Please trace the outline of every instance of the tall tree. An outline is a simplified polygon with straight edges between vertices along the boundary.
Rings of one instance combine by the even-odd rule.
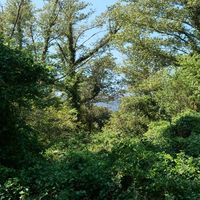
[[[48,64],[55,66],[55,72],[57,79],[58,86],[57,90],[61,90],[62,93],[65,93],[70,102],[71,106],[77,110],[79,114],[81,105],[90,102],[106,89],[106,79],[111,72],[115,64],[111,54],[107,55],[106,49],[109,45],[114,35],[119,31],[119,25],[111,20],[109,13],[111,11],[106,11],[102,16],[95,19],[93,15],[93,11],[89,8],[89,4],[79,0],[60,0],[44,1],[44,6],[36,12],[31,5],[31,0],[7,0],[4,13],[2,12],[6,22],[3,28],[5,29],[4,36],[12,40],[21,48],[25,48],[34,53],[36,59]],[[90,82],[91,86],[86,86],[86,82]],[[91,88],[87,90],[87,96],[86,93],[86,88]],[[97,70],[99,74],[97,76]]]
[[[42,43],[42,52],[41,59],[44,63],[46,60],[47,54],[49,49],[51,45],[52,40],[55,39],[55,35],[58,35],[57,31],[59,31],[54,27],[58,26],[59,21],[58,18],[59,12],[61,7],[60,3],[62,3],[58,0],[54,0],[52,1],[48,1],[44,6],[41,13],[40,14],[40,23],[41,35],[43,39]]]
[[[42,60],[44,61],[48,59],[55,62],[60,70],[60,74],[58,74],[58,79],[63,85],[62,91],[66,93],[69,100],[70,100],[72,107],[76,108],[79,113],[81,104],[87,100],[82,100],[81,93],[81,80],[82,82],[87,71],[92,70],[92,63],[96,63],[94,60],[97,55],[105,55],[104,52],[105,48],[119,29],[118,25],[109,29],[104,26],[104,24],[108,24],[108,20],[106,18],[107,13],[105,13],[103,17],[94,23],[90,23],[93,12],[88,8],[89,4],[78,0],[72,0],[68,1],[64,0],[56,0],[47,2],[41,15],[42,26],[43,32],[44,44],[42,52]],[[103,69],[108,68],[112,69],[111,63],[113,62],[111,57],[110,62],[101,62],[99,68]],[[94,94],[89,94],[87,98],[89,100],[96,97],[99,93],[99,92],[92,90],[90,91]],[[54,57],[48,53],[50,47],[55,50],[53,51]],[[102,37],[99,39],[94,38],[101,32]],[[93,29],[91,36],[87,36],[92,29]],[[93,86],[95,86],[96,82],[92,82]],[[105,31],[99,30],[100,29],[105,29]],[[88,42],[93,42],[92,45]],[[108,56],[106,60],[109,60]]]
[[[120,5],[115,13],[119,20],[123,20],[122,29],[123,29],[118,36],[120,49],[128,56],[129,73],[131,79],[137,81],[137,79],[144,78],[160,69],[160,68],[169,66],[176,62],[176,56],[180,54],[192,54],[200,52],[200,19],[200,6],[198,1],[192,0],[168,0],[164,1],[160,0],[156,1],[152,0],[139,0],[135,1],[131,0],[127,0],[124,4]]]

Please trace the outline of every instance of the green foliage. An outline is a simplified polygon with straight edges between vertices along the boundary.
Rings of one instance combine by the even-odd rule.
[[[30,0],[23,0],[25,1],[17,0],[7,0],[5,5],[2,5],[2,23],[3,21],[2,28],[2,32],[6,41],[16,47],[16,46],[21,49],[25,46],[30,48],[31,39],[31,35],[33,34],[34,19],[35,20],[33,15],[34,11],[33,6]]]
[[[46,88],[45,82],[47,81],[49,76],[48,71],[44,66],[38,63],[35,63],[31,55],[25,52],[22,52],[16,49],[12,49],[8,46],[7,46],[2,43],[0,43],[1,50],[0,55],[0,64],[1,68],[0,69],[1,77],[0,82],[1,80],[1,97],[2,101],[1,105],[4,106],[5,102],[9,103],[13,103],[15,102],[19,104],[19,105],[23,105],[27,103],[29,99],[35,99],[39,97]]]
[[[22,113],[23,108],[27,107],[36,102],[45,95],[48,91],[47,83],[50,79],[49,72],[42,64],[35,63],[30,55],[24,52],[18,51],[20,50],[10,48],[10,47],[5,45],[0,41],[1,52],[0,53],[0,81],[1,85],[0,94],[0,110],[1,114],[0,123],[0,151],[1,163],[5,163],[3,164],[17,167],[16,166],[26,161],[32,161],[28,157],[38,151],[39,146],[35,144],[36,140],[34,133],[29,126],[27,126],[23,118]]]
[[[171,67],[167,69],[160,70],[147,78],[136,83],[130,87],[130,96],[122,98],[122,99],[119,111],[114,114],[112,118],[109,126],[112,130],[119,131],[130,134],[139,135],[145,133],[148,129],[149,123],[161,119],[171,122],[171,118],[179,113],[189,109],[196,111],[199,111],[199,99],[198,95],[199,91],[199,57],[196,55],[192,56],[180,57],[177,67]]]
[[[81,119],[80,117],[81,123],[82,123],[85,130],[91,132],[101,131],[101,130],[104,126],[109,120],[111,115],[111,111],[106,108],[102,107],[100,107],[93,105],[85,105],[87,106],[82,106],[81,111]]]
[[[112,118],[110,127],[117,131],[132,133],[136,135],[145,133],[148,129],[148,123],[161,119],[171,121],[172,117],[185,110],[189,109],[199,111],[199,64],[199,35],[200,27],[198,22],[199,14],[198,12],[199,6],[196,1],[191,1],[169,0],[165,1],[143,0],[133,1],[122,1],[113,8],[113,18],[117,22],[121,24],[121,31],[118,32],[115,38],[115,43],[118,48],[125,56],[123,66],[120,70],[124,74],[126,83],[128,87],[128,97],[123,98],[120,111]]]
[[[122,100],[119,111],[113,114],[110,123],[108,127],[115,131],[121,131],[119,132],[135,135],[141,135],[146,132],[148,128],[148,124],[152,121],[159,119],[159,107],[156,102],[152,98],[147,95],[140,96],[134,95],[133,96],[125,97]]]
[[[194,107],[196,107],[196,109],[199,109],[198,104],[199,104],[200,96],[200,87],[199,89],[200,81],[199,83],[200,77],[200,57],[197,53],[196,55],[190,56],[181,57],[179,60],[180,68],[178,72],[178,76],[182,79],[183,79],[186,86],[190,90],[191,94],[190,98],[194,99],[193,100]]]
[[[11,178],[12,177],[16,176],[16,171],[12,168],[8,168],[4,166],[0,165],[0,171],[1,177],[0,184],[1,184],[7,181],[7,179]]]
[[[187,146],[178,150],[176,149],[178,142],[184,146],[187,139],[193,140],[192,134],[186,138],[179,135],[174,136],[175,130],[179,130],[180,120],[182,124],[186,123],[189,125],[191,132],[198,134],[196,129],[200,126],[193,127],[193,123],[200,119],[198,113],[185,112],[173,120],[173,124],[170,126],[169,122],[160,122],[151,126],[148,132],[141,138],[132,137],[128,136],[124,137],[122,135],[111,132],[105,132],[97,134],[91,138],[91,143],[87,145],[81,151],[77,150],[70,151],[70,149],[64,151],[60,148],[54,149],[54,155],[60,155],[55,159],[46,154],[48,160],[41,160],[31,167],[20,171],[18,179],[12,178],[12,185],[16,186],[14,191],[17,195],[22,191],[26,191],[27,199],[39,198],[46,199],[83,199],[87,200],[92,199],[104,200],[109,199],[117,199],[121,200],[134,199],[140,200],[145,199],[199,199],[200,190],[199,163],[199,152],[191,152],[195,149],[190,149],[190,153]],[[4,187],[8,187],[11,195],[13,191],[9,184],[10,178],[8,182],[3,183]],[[8,195],[3,188],[0,195]],[[178,137],[184,139],[178,141]],[[6,175],[8,170],[4,170]],[[196,146],[198,148],[199,140]],[[191,120],[184,120],[190,118]]]
[[[28,188],[24,187],[20,184],[20,180],[17,178],[11,178],[7,180],[4,184],[4,185],[1,186],[0,191],[0,199],[2,200],[6,200],[19,199],[26,200],[28,195]]]
[[[151,124],[149,130],[145,133],[144,138],[146,143],[147,141],[147,145],[155,147],[157,150],[162,151],[166,151],[171,153],[176,152],[182,152],[182,150],[186,154],[190,156],[198,157],[200,152],[197,144],[200,142],[200,117],[199,113],[192,112],[187,111],[187,112],[182,113],[179,115],[173,120],[171,125],[167,122],[158,122]]]
[[[176,61],[175,56],[178,54],[186,54],[190,52],[199,53],[199,33],[200,29],[198,21],[199,13],[198,14],[199,5],[198,1],[188,0],[190,1],[174,0],[159,1],[149,0],[140,0],[136,1],[130,0],[125,0],[116,7],[116,12],[114,12],[115,19],[121,23],[122,31],[118,33],[117,39],[117,43],[122,50],[129,58],[128,62],[132,68],[135,75],[137,73],[143,75],[154,72],[163,67],[170,65]]]
[[[109,168],[110,164],[109,159],[108,161],[104,155],[96,155],[89,152],[83,152],[72,152],[63,158],[59,161],[53,162],[41,162],[25,171],[22,171],[21,176],[21,182],[29,188],[30,194],[29,198],[33,197],[37,198],[50,199],[103,199],[109,199],[109,189],[113,187],[113,182],[110,178],[110,174],[111,172]]]
[[[50,106],[43,108],[37,108],[37,107],[32,109],[32,112],[29,112],[26,120],[30,125],[37,133],[40,140],[43,144],[49,144],[64,140],[68,140],[77,130],[78,125],[77,120],[77,114],[75,110],[76,109],[72,109],[65,103],[60,103],[60,105],[54,106]]]
[[[154,91],[154,97],[158,103],[162,110],[164,110],[170,116],[176,115],[178,113],[188,109],[199,111],[199,99],[198,95],[199,91],[198,87],[199,85],[199,56],[196,55],[192,56],[188,56],[180,57],[178,63],[178,67],[174,67],[168,72],[165,70],[161,71],[151,78],[143,83],[143,85],[151,85],[152,82],[157,82],[158,86]]]
[[[46,1],[43,8],[36,13],[33,9],[30,0],[8,0],[5,8],[0,9],[0,47],[0,189],[0,200],[69,200],[158,200],[182,200],[189,199],[196,200],[200,199],[200,98],[199,19],[199,5],[197,0],[184,1],[180,0],[139,0],[135,1],[127,0],[114,6],[93,24],[87,24],[92,12],[88,10],[88,3],[77,0],[62,0]],[[105,51],[115,35],[115,44],[121,52],[126,55],[124,65],[120,69],[123,73],[128,89],[128,93],[121,101],[120,109],[113,113],[107,109],[94,105],[99,101],[111,99],[118,88],[116,84],[121,77],[115,77],[114,71],[116,64],[112,54]],[[94,38],[99,29],[108,25],[105,33],[99,40]],[[90,38],[85,38],[87,32],[95,27],[95,32]],[[91,37],[95,45],[89,44]],[[44,63],[53,64],[47,67]],[[41,60],[43,64],[36,62]],[[51,76],[55,78],[53,82]]]
[[[196,176],[198,169],[198,162],[191,157],[190,158],[184,155],[184,153],[180,154],[177,154],[174,158],[170,155],[163,152],[157,152],[146,150],[144,144],[133,142],[129,140],[116,148],[116,153],[118,157],[115,167],[118,174],[121,180],[121,187],[124,187],[124,191],[119,195],[119,199],[127,199],[131,198],[140,199],[167,199],[168,194],[178,199],[185,199],[189,198],[192,192],[194,199],[199,197],[198,191],[199,191],[198,179]]]

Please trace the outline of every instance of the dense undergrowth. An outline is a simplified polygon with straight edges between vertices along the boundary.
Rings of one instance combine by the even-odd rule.
[[[199,153],[200,131],[200,114],[188,111],[176,117],[173,121],[171,125],[166,120],[151,124],[148,132],[141,137],[136,137],[126,136],[120,133],[114,133],[107,130],[92,136],[87,144],[78,144],[72,143],[67,146],[64,141],[51,147],[43,152],[40,158],[34,161],[31,166],[25,166],[21,169],[12,169],[1,165],[1,183],[0,196],[2,200],[13,199],[58,199],[62,200],[81,199],[102,199],[114,199],[200,199],[200,160]]]

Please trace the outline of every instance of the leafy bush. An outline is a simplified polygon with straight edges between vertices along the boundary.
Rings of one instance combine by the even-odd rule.
[[[151,124],[147,133],[145,133],[144,137],[144,141],[158,149],[173,153],[174,152],[178,152],[183,151],[187,154],[191,156],[199,156],[200,151],[198,145],[197,145],[200,141],[200,114],[196,112],[192,111],[186,111],[182,113],[181,113],[176,117],[173,120],[171,126],[169,122],[165,122],[165,121],[153,123]]]
[[[52,161],[40,162],[28,170],[24,170],[21,174],[23,184],[28,186],[30,193],[30,197],[40,198],[47,199],[81,199],[109,199],[109,194],[114,186],[111,173],[111,161],[106,155],[102,154],[96,154],[85,151],[80,152],[73,152],[69,153],[59,161],[50,162]]]
[[[20,180],[17,178],[9,178],[2,186],[1,184],[0,191],[0,199],[3,200],[18,200],[16,199],[26,200],[28,195],[29,189],[25,187],[20,184]]]
[[[132,143],[129,139],[126,143],[122,142],[119,146],[115,147],[115,155],[116,161],[113,166],[115,173],[118,178],[121,185],[119,189],[121,189],[121,193],[118,194],[118,199],[130,199],[134,197],[136,199],[167,199],[171,197],[178,199],[199,199],[199,176],[197,176],[198,172],[199,164],[199,160],[187,156],[183,153],[176,154],[173,156],[164,152],[160,152],[152,151],[145,149],[145,145],[140,142],[133,141]]]
[[[70,106],[65,103],[60,103],[60,105],[56,106],[51,106],[43,108],[33,108],[31,113],[30,111],[28,116],[26,120],[32,128],[36,131],[39,138],[42,143],[48,145],[62,140],[66,140],[70,138],[77,130],[78,125],[77,120],[77,114],[75,110],[70,108]]]

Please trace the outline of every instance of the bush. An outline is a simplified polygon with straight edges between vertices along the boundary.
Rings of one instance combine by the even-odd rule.
[[[113,130],[111,131],[120,132],[129,135],[133,135],[137,136],[138,135],[142,136],[148,129],[148,126],[151,122],[156,120],[160,118],[159,113],[159,108],[156,102],[154,99],[147,95],[139,96],[134,95],[132,96],[122,98],[122,100],[119,111],[115,112],[111,118],[110,122],[107,127],[107,128]]]
[[[160,151],[164,151],[173,153],[177,153],[182,151],[191,156],[195,156],[195,157],[199,156],[200,151],[198,145],[200,141],[200,114],[196,112],[192,111],[185,111],[174,118],[172,123],[170,126],[170,123],[165,121],[153,123],[149,126],[149,129],[147,133],[145,133],[144,137],[144,141],[145,141],[150,145],[151,145],[155,148],[159,149]]]
[[[26,120],[29,124],[37,133],[38,137],[40,141],[43,145],[47,145],[63,140],[67,140],[75,133],[76,133],[78,125],[77,120],[77,114],[75,110],[70,108],[70,106],[65,103],[60,103],[60,105],[55,106],[51,106],[44,108],[41,109],[37,108],[32,108],[32,112],[29,112],[29,115],[28,115]]]
[[[0,191],[0,199],[3,200],[15,200],[19,199],[22,200],[26,200],[29,194],[27,193],[29,192],[28,188],[25,187],[20,184],[20,180],[17,178],[9,178],[2,186],[1,184]]]

